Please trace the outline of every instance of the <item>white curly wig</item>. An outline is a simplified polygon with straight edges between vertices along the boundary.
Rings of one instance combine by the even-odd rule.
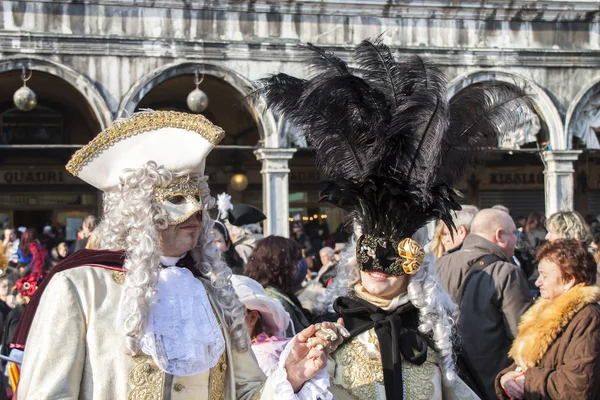
[[[173,179],[188,176],[189,180],[200,184],[202,201],[206,209],[213,207],[216,201],[210,195],[206,177],[195,174],[187,175],[173,172],[151,161],[140,168],[124,170],[120,178],[120,186],[104,193],[104,212],[102,220],[94,232],[100,239],[100,248],[110,250],[126,250],[126,258],[123,266],[127,271],[123,297],[120,304],[119,317],[124,325],[124,330],[127,337],[127,349],[133,353],[139,349],[139,342],[144,333],[146,321],[148,317],[150,306],[156,297],[161,252],[159,231],[166,229],[168,225],[166,212],[154,201],[153,187],[167,187]],[[239,351],[246,351],[251,347],[244,320],[244,307],[237,297],[230,281],[231,272],[228,266],[222,261],[220,253],[213,244],[212,229],[214,223],[206,212],[202,212],[202,229],[198,245],[191,251],[197,269],[210,283],[214,299],[222,311],[235,347]]]
[[[446,379],[453,380],[456,376],[453,352],[453,330],[458,312],[458,308],[447,293],[443,290],[434,271],[435,258],[428,253],[419,271],[411,276],[407,291],[409,299],[419,312],[419,329],[423,334],[431,333],[437,351],[441,359],[441,363]],[[338,267],[338,273],[331,286],[324,295],[315,300],[314,313],[321,314],[328,312],[334,312],[333,303],[336,298],[348,295],[356,284],[360,282],[360,272],[356,264],[356,243],[353,237],[347,244],[341,255],[341,261]],[[422,246],[429,240],[426,228],[421,228],[411,237]],[[356,232],[355,237],[360,236],[360,232]]]

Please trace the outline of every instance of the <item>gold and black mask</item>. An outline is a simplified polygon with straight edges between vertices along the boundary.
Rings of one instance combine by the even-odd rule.
[[[411,275],[416,273],[420,268],[425,257],[425,253],[422,247],[414,240],[410,238],[405,238],[395,245],[388,239],[376,237],[368,235],[363,235],[358,239],[356,251],[358,268],[362,271],[376,271],[394,276]]]

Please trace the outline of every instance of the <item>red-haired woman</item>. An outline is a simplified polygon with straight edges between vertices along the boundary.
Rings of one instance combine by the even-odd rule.
[[[496,392],[501,399],[511,398],[522,399],[556,399],[560,398],[595,399],[600,395],[600,307],[597,303],[600,299],[600,289],[596,284],[596,265],[592,256],[579,241],[572,239],[559,239],[542,246],[537,254],[540,275],[536,282],[542,297],[522,316],[518,335],[513,344],[509,355],[515,362],[499,374],[496,380]]]
[[[28,272],[38,277],[44,274],[45,272],[43,268],[48,254],[45,248],[41,244],[37,238],[37,231],[33,228],[29,228],[22,234],[17,254],[20,262],[28,265]]]
[[[265,289],[265,295],[278,300],[289,314],[291,318],[294,331],[300,332],[310,325],[309,317],[299,301],[293,292],[294,274],[302,256],[300,247],[295,241],[279,236],[270,236],[257,242],[255,247],[244,269],[244,274],[260,283]],[[294,333],[289,328],[285,335],[290,338]]]

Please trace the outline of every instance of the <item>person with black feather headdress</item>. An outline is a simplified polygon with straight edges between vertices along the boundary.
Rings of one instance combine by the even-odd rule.
[[[264,95],[268,106],[302,129],[315,153],[316,164],[328,179],[321,199],[346,210],[354,228],[354,236],[342,261],[338,278],[328,293],[333,308],[342,318],[352,337],[333,353],[328,369],[335,384],[330,388],[336,399],[419,399],[478,398],[456,374],[452,349],[452,334],[457,308],[440,286],[433,269],[434,260],[422,250],[428,239],[424,226],[431,220],[440,219],[452,228],[452,212],[460,209],[457,192],[453,187],[481,150],[496,145],[501,132],[509,132],[520,120],[529,102],[523,90],[514,84],[493,82],[479,84],[467,93],[461,92],[447,100],[446,79],[440,69],[418,56],[396,61],[389,48],[379,39],[360,43],[353,52],[356,69],[316,46],[308,45],[314,56],[309,62],[316,74],[306,81],[282,73],[263,80],[259,91]]]

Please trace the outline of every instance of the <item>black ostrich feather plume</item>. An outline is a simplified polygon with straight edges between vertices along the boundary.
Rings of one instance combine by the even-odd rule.
[[[411,236],[428,221],[438,217],[452,227],[451,211],[460,209],[458,194],[453,187],[484,149],[495,146],[502,132],[510,132],[522,121],[530,101],[522,88],[510,83],[491,82],[475,85],[467,91],[460,92],[448,102],[445,76],[439,68],[419,56],[412,56],[398,62],[388,47],[379,39],[372,42],[367,40],[356,46],[354,53],[356,68],[352,70],[344,61],[309,43],[308,48],[314,54],[308,61],[314,76],[307,80],[281,74],[259,81],[260,89],[270,107],[302,129],[310,146],[314,148],[317,166],[330,179],[322,193],[322,199],[343,208],[362,228],[364,234],[387,239],[394,243]]]

